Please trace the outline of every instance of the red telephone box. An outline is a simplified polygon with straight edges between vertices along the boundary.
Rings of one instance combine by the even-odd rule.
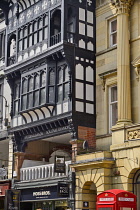
[[[123,190],[115,189],[111,189],[113,190],[108,190],[101,193],[97,196],[97,202],[96,209],[99,210],[137,210],[136,199],[136,195],[135,195],[132,193]]]

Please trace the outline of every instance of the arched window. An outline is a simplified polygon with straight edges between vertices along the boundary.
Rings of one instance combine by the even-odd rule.
[[[71,7],[68,9],[67,24],[67,38],[68,42],[73,43],[74,43],[74,40],[75,36],[74,38],[75,30],[75,18],[73,13],[74,13]]]
[[[51,46],[56,44],[60,42],[61,40],[61,12],[60,10],[56,10],[53,14],[51,20],[51,38],[50,42]]]
[[[10,44],[10,57],[14,56],[16,53],[16,40],[13,38],[12,37]]]
[[[8,65],[11,65],[15,63],[16,61],[16,36],[17,35],[13,34],[9,37],[8,44]]]
[[[140,170],[139,170],[135,173],[134,178],[134,184],[133,182],[134,188],[134,193],[137,197],[137,209],[140,209]]]

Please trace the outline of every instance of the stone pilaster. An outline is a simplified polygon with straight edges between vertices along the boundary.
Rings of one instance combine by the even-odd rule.
[[[131,100],[130,81],[130,54],[129,35],[130,37],[129,30],[129,11],[133,2],[133,0],[111,0],[112,5],[114,5],[116,9],[117,15],[117,75],[118,95],[118,120],[117,124],[120,125],[130,124],[131,122]]]

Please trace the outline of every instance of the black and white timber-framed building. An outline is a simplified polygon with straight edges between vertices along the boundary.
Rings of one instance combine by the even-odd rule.
[[[73,174],[70,173],[68,167],[72,158],[79,149],[77,140],[86,141],[89,147],[95,149],[95,140],[88,133],[95,135],[95,1],[91,0],[11,0],[2,0],[3,4],[0,6],[5,15],[6,26],[5,45],[6,52],[5,55],[5,74],[11,89],[11,127],[8,132],[13,136],[15,160],[14,173],[18,177],[13,187],[21,191],[21,209],[33,209],[42,208],[52,210],[66,209],[70,207],[74,210],[73,197]],[[66,173],[54,174],[53,170],[54,160],[56,156],[60,156],[65,157]],[[68,184],[70,192],[68,196],[56,196],[56,185],[58,189],[58,183]],[[44,192],[48,192],[48,196],[39,198],[36,196],[42,188]],[[75,150],[72,149],[77,145]]]

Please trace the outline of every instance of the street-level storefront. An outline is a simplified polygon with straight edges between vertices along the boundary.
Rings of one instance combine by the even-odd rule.
[[[5,180],[1,181],[0,182],[0,210],[4,210],[5,195],[6,191],[6,190],[10,189],[11,184],[10,181],[5,181],[7,180],[3,181]]]
[[[20,204],[21,210],[26,210],[24,209],[33,210],[64,210],[69,209],[69,204],[68,200],[69,194],[69,185],[67,184],[62,183],[58,183],[58,185],[53,186],[49,186],[40,188],[22,189],[21,192],[21,200]]]

